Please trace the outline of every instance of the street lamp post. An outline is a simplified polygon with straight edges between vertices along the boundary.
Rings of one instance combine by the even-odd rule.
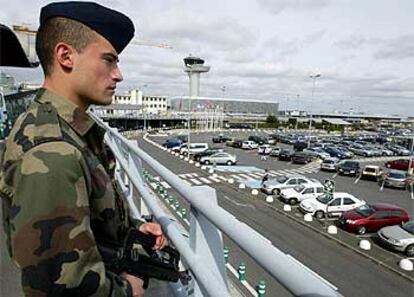
[[[309,132],[308,147],[310,147],[311,134],[312,124],[312,111],[311,111],[313,107],[314,94],[316,82],[316,78],[317,79],[321,77],[321,74],[319,73],[316,74],[311,74],[309,77],[314,80],[313,81],[312,93],[311,102],[310,113],[309,128]]]

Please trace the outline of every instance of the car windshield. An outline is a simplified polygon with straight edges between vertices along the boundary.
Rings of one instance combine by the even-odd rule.
[[[299,186],[294,187],[294,189],[297,193],[301,193],[305,188],[303,185],[299,185]]]
[[[352,162],[345,162],[343,165],[343,166],[348,167],[354,168],[358,167],[358,163]]]
[[[356,212],[361,215],[365,217],[372,215],[375,211],[376,210],[369,205],[363,205],[355,209]]]
[[[405,173],[403,172],[389,172],[388,176],[391,178],[404,179],[405,177]]]
[[[375,171],[375,168],[367,167],[365,168],[365,172],[368,172],[375,173],[376,169]]]
[[[289,179],[285,176],[281,176],[283,177],[280,177],[276,179],[278,181],[276,182],[283,183],[285,182]]]
[[[408,222],[403,225],[402,226],[403,229],[408,232],[414,235],[414,221],[409,221],[411,222]]]
[[[321,203],[326,204],[334,198],[330,195],[329,195],[324,194],[319,196],[315,199]]]

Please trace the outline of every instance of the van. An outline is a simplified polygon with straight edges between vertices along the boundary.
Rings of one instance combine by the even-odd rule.
[[[192,154],[203,152],[209,148],[208,145],[208,143],[191,143],[181,148],[180,153],[184,155],[189,155],[187,154],[194,155]]]

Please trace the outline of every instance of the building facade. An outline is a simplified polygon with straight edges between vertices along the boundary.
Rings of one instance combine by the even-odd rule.
[[[140,107],[139,114],[145,113],[148,114],[157,114],[159,115],[167,113],[167,97],[163,96],[143,95],[142,91],[136,89],[132,90],[125,94],[115,94],[113,97],[113,104],[120,105],[136,105]]]

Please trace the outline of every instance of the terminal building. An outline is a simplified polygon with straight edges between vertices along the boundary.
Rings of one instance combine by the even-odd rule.
[[[171,111],[180,112],[205,112],[211,110],[218,110],[227,115],[252,115],[265,116],[272,115],[276,116],[278,114],[279,104],[278,102],[267,100],[254,99],[224,98],[200,97],[175,97],[170,99],[170,105]]]

